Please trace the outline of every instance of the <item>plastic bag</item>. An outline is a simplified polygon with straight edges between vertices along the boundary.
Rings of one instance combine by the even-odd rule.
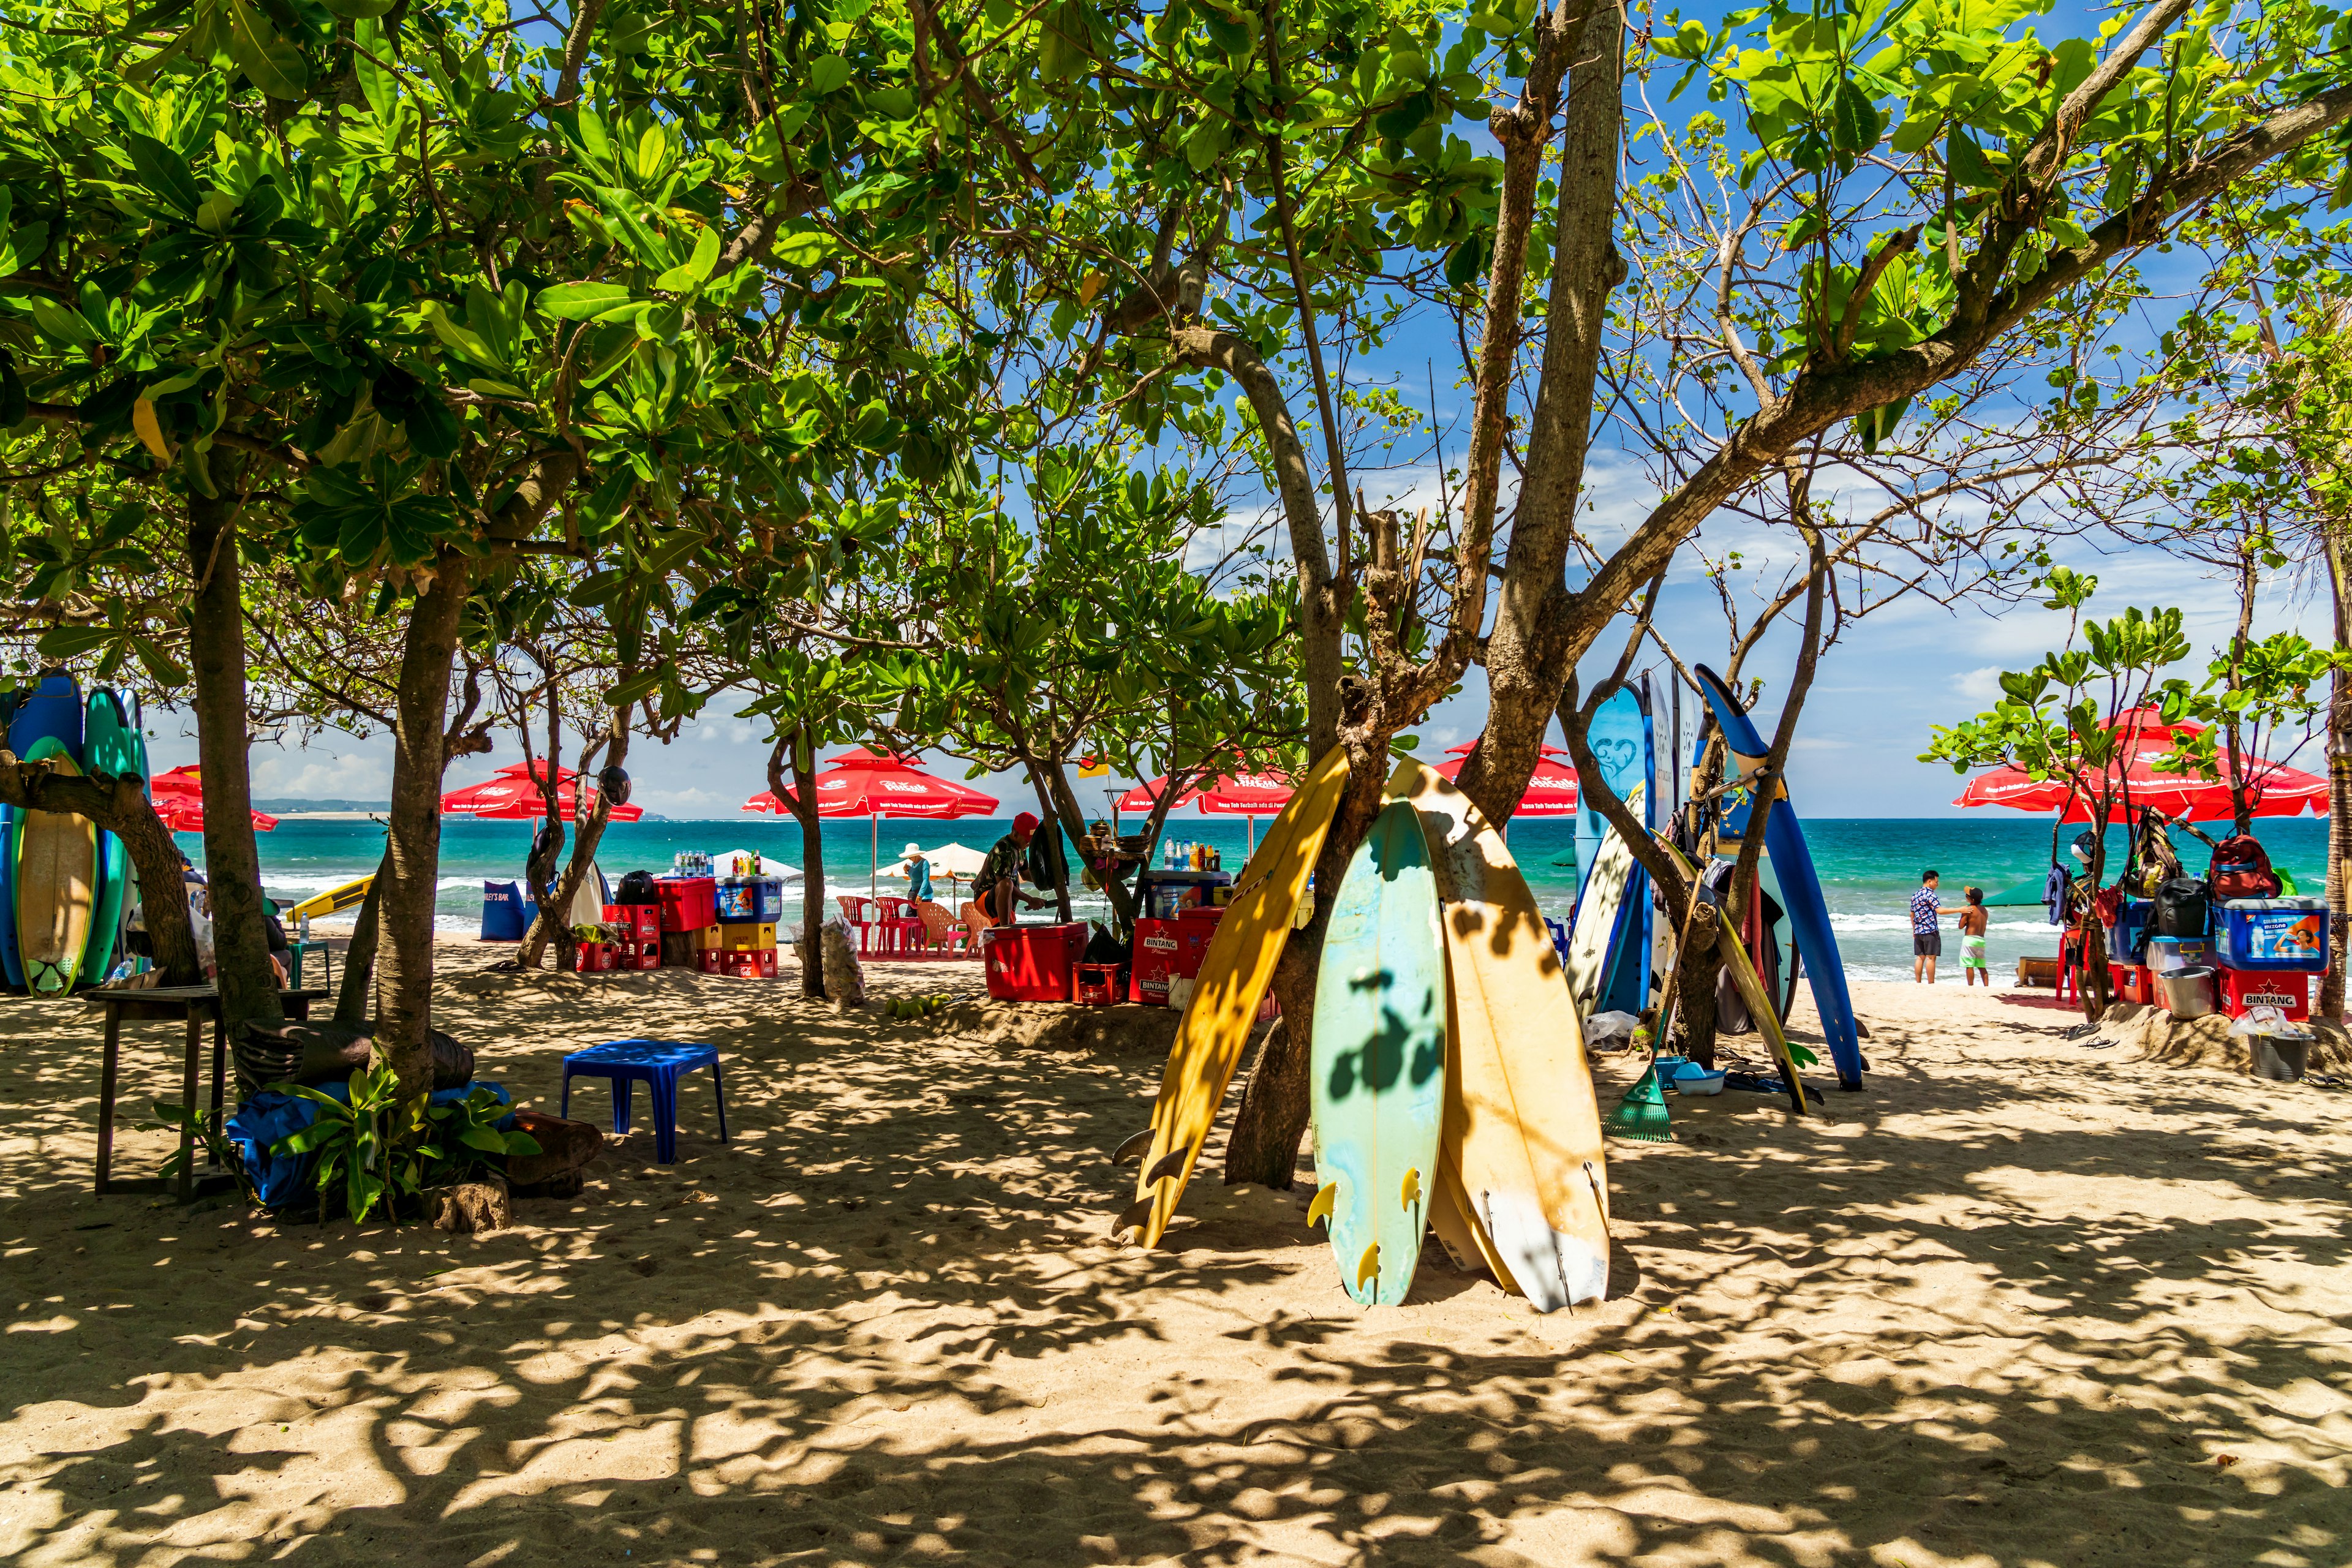
[[[1620,1010],[1595,1014],[1586,1021],[1583,1029],[1587,1050],[1621,1051],[1631,1047],[1634,1032],[1642,1026],[1640,1017]]]

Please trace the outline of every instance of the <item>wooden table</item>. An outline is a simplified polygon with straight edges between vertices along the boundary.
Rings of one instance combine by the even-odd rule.
[[[182,1020],[185,1025],[182,1102],[192,1108],[197,1103],[203,1019],[209,1015],[213,1025],[212,1083],[208,1121],[217,1132],[223,1115],[226,1048],[216,986],[200,985],[130,990],[91,990],[82,995],[85,1005],[103,1009],[105,1018],[95,1185],[97,1194],[152,1192],[175,1193],[182,1203],[193,1200],[200,1183],[193,1163],[191,1129],[183,1127],[180,1146],[182,1173],[176,1183],[162,1176],[118,1178],[111,1174],[112,1147],[117,1102],[121,1026],[124,1022]],[[289,1018],[307,1021],[310,1003],[329,994],[324,988],[281,990],[281,1005]],[[205,1176],[207,1186],[230,1180],[226,1172]]]

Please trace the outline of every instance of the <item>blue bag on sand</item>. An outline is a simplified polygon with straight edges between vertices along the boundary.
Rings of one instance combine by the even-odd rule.
[[[316,1121],[319,1110],[315,1100],[267,1089],[246,1100],[228,1120],[226,1132],[237,1150],[261,1205],[271,1209],[298,1204],[315,1195],[316,1152],[275,1155],[271,1146]],[[476,1087],[490,1090],[502,1104],[512,1105],[511,1095],[496,1082],[477,1079],[464,1086],[436,1091],[428,1098],[431,1105],[462,1101]],[[331,1082],[318,1086],[319,1091],[339,1100],[348,1100],[348,1083]],[[516,1121],[510,1112],[495,1124],[498,1131],[512,1131]]]

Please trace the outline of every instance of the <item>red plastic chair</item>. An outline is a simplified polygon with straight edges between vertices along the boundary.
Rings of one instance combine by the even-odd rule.
[[[866,910],[870,900],[840,894],[835,899],[845,924],[857,932],[857,949],[862,955],[869,950],[874,926],[872,918]]]
[[[2062,934],[2055,988],[2056,1000],[2066,1001],[2071,989],[2074,1000],[2079,1003],[2083,997],[2082,967],[2085,960],[2084,946],[2085,933],[2081,929],[2069,929]]]

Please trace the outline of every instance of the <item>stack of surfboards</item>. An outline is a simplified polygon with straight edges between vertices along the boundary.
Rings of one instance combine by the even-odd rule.
[[[1408,1294],[1428,1226],[1464,1265],[1480,1264],[1544,1312],[1604,1295],[1609,1258],[1607,1181],[1598,1103],[1548,928],[1502,837],[1447,779],[1409,759],[1389,779],[1387,803],[1336,891],[1318,973],[1310,1063],[1318,1187],[1309,1216],[1327,1222],[1343,1287],[1365,1304],[1400,1304]],[[1135,1201],[1115,1228],[1158,1246],[1201,1153],[1346,784],[1345,757],[1335,749],[1308,774],[1266,835],[1212,942],[1165,1072],[1151,1126],[1119,1151],[1141,1155]]]
[[[115,960],[126,912],[135,901],[136,880],[121,840],[78,814],[16,810],[0,805],[0,966],[9,984],[40,995],[63,994],[79,984],[101,980]],[[73,678],[61,674],[46,677],[29,695],[18,698],[7,718],[7,748],[23,762],[50,762],[62,773],[150,777],[135,693],[101,688],[84,700]]]

